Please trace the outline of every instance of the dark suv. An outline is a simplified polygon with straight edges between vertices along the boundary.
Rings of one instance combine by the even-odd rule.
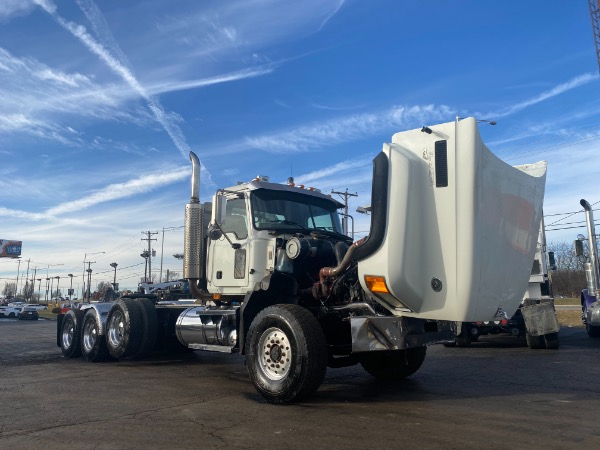
[[[34,320],[38,320],[39,318],[39,314],[36,308],[34,307],[23,307],[20,313],[18,313],[17,318],[19,320],[27,320],[25,319]]]

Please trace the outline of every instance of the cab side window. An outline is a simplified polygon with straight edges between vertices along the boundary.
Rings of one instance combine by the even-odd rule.
[[[248,233],[246,211],[246,206],[245,199],[241,198],[241,199],[235,198],[237,199],[228,199],[226,205],[226,213],[221,226],[224,233],[234,233],[238,240],[245,239],[248,237]]]

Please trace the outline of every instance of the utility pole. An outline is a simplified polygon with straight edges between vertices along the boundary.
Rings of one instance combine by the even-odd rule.
[[[34,271],[32,283],[32,288],[28,290],[28,297],[31,299],[33,296],[35,282],[37,270],[37,265],[34,269]],[[31,295],[30,293],[31,291]],[[39,304],[39,301],[38,302]]]
[[[27,261],[28,265],[27,263],[26,281],[26,288],[27,286],[27,282],[29,271],[30,258]],[[21,293],[23,294],[22,280],[21,283]],[[23,296],[26,298],[26,295]]]
[[[344,202],[344,206],[343,229],[343,233],[348,236],[348,198],[351,197],[356,197],[359,195],[356,193],[352,194],[348,192],[348,188],[346,188],[344,192],[332,191],[330,193],[339,195],[343,198]]]
[[[150,237],[153,235],[157,235],[158,233],[159,232],[154,232],[149,231],[145,232],[141,232],[147,235],[147,238],[143,238],[140,240],[149,242],[148,243],[147,256],[148,270],[148,274],[145,281],[148,282],[152,282],[151,263],[152,252],[151,247],[151,241],[155,241],[158,239],[152,238]]]

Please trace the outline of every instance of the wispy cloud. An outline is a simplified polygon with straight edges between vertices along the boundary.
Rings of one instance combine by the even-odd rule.
[[[310,151],[318,150],[322,147],[355,140],[386,131],[390,134],[400,129],[446,119],[452,116],[454,111],[449,107],[444,105],[416,105],[414,106],[395,106],[380,113],[369,113],[347,116],[304,126],[294,129],[267,135],[246,138],[245,142],[248,147],[254,148],[274,153]]]
[[[355,171],[358,169],[364,169],[371,166],[372,158],[363,158],[347,161],[343,161],[328,167],[304,174],[296,177],[296,181],[303,184],[314,183],[315,181],[320,182],[327,178],[334,176],[338,180],[345,173],[349,171]]]
[[[186,166],[144,175],[127,181],[122,183],[114,183],[81,198],[62,203],[48,209],[42,213],[33,213],[25,211],[0,207],[0,216],[14,217],[32,220],[42,220],[60,217],[66,214],[83,210],[99,204],[130,197],[136,195],[153,191],[186,178],[190,176],[190,168]]]
[[[321,23],[318,29],[319,32],[332,18],[332,17],[336,15],[345,2],[345,0],[338,0],[338,1],[337,5],[334,5],[334,8]]]
[[[256,136],[249,136],[245,138],[242,145],[235,143],[224,147],[230,152],[240,151],[249,147],[273,153],[317,151],[325,147],[353,141],[366,137],[383,133],[390,134],[399,130],[440,121],[446,121],[458,112],[463,116],[488,117],[497,118],[511,115],[588,83],[595,81],[597,75],[589,74],[583,74],[530,98],[495,113],[464,112],[447,105],[406,105],[394,106],[383,111],[343,116],[320,122],[316,122],[285,130]]]
[[[549,90],[545,91],[538,95],[498,111],[485,114],[487,116],[497,118],[508,116],[523,110],[529,107],[540,103],[544,101],[562,94],[566,92],[594,81],[597,81],[597,74],[587,73],[578,76],[564,83],[558,85]]]
[[[191,150],[180,128],[169,119],[158,99],[151,97],[144,88],[131,71],[112,55],[105,47],[86,31],[85,27],[65,19],[57,13],[56,5],[49,0],[35,0],[37,4],[55,19],[58,24],[82,42],[90,51],[98,56],[113,72],[119,76],[136,92],[147,102],[147,106],[152,112],[155,118],[163,127],[183,156],[186,157]],[[96,23],[96,27],[102,27],[102,23]],[[110,30],[105,30],[106,33],[110,33]]]
[[[148,86],[147,91],[150,95],[156,95],[165,93],[197,88],[204,87],[216,84],[235,81],[260,76],[271,73],[274,69],[274,65],[264,67],[248,68],[233,72],[212,77],[190,80],[176,81],[172,81],[157,83]]]
[[[29,13],[34,7],[33,0],[2,0],[0,3],[0,22],[9,19],[10,17],[22,15]]]

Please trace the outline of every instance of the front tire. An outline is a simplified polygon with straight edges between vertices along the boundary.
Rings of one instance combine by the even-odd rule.
[[[422,346],[420,347],[408,348],[404,350],[384,351],[372,351],[361,355],[361,364],[367,372],[379,379],[390,381],[398,380],[409,376],[413,374],[420,368],[424,361],[426,354],[427,347]]]
[[[320,324],[313,314],[303,307],[291,304],[282,304],[265,308],[255,318],[250,326],[246,348],[246,356],[249,375],[257,391],[267,400],[274,403],[286,403],[301,400],[316,391],[322,382],[327,368],[327,346],[326,339]]]
[[[592,326],[586,323],[586,331],[589,337],[596,338],[600,337],[600,326]]]
[[[143,331],[142,314],[140,307],[133,299],[127,298],[120,298],[112,306],[109,312],[107,320],[106,339],[107,348],[111,356],[115,358],[126,357],[133,355],[139,350],[141,344]]]
[[[84,311],[78,310],[69,310],[65,315],[62,321],[60,340],[60,345],[63,356],[67,358],[75,358],[81,356],[81,349],[80,345],[82,322],[84,314]]]
[[[96,362],[106,360],[109,355],[105,339],[100,333],[101,330],[96,311],[91,308],[85,315],[83,319],[81,343],[81,352],[84,359],[90,362]]]

